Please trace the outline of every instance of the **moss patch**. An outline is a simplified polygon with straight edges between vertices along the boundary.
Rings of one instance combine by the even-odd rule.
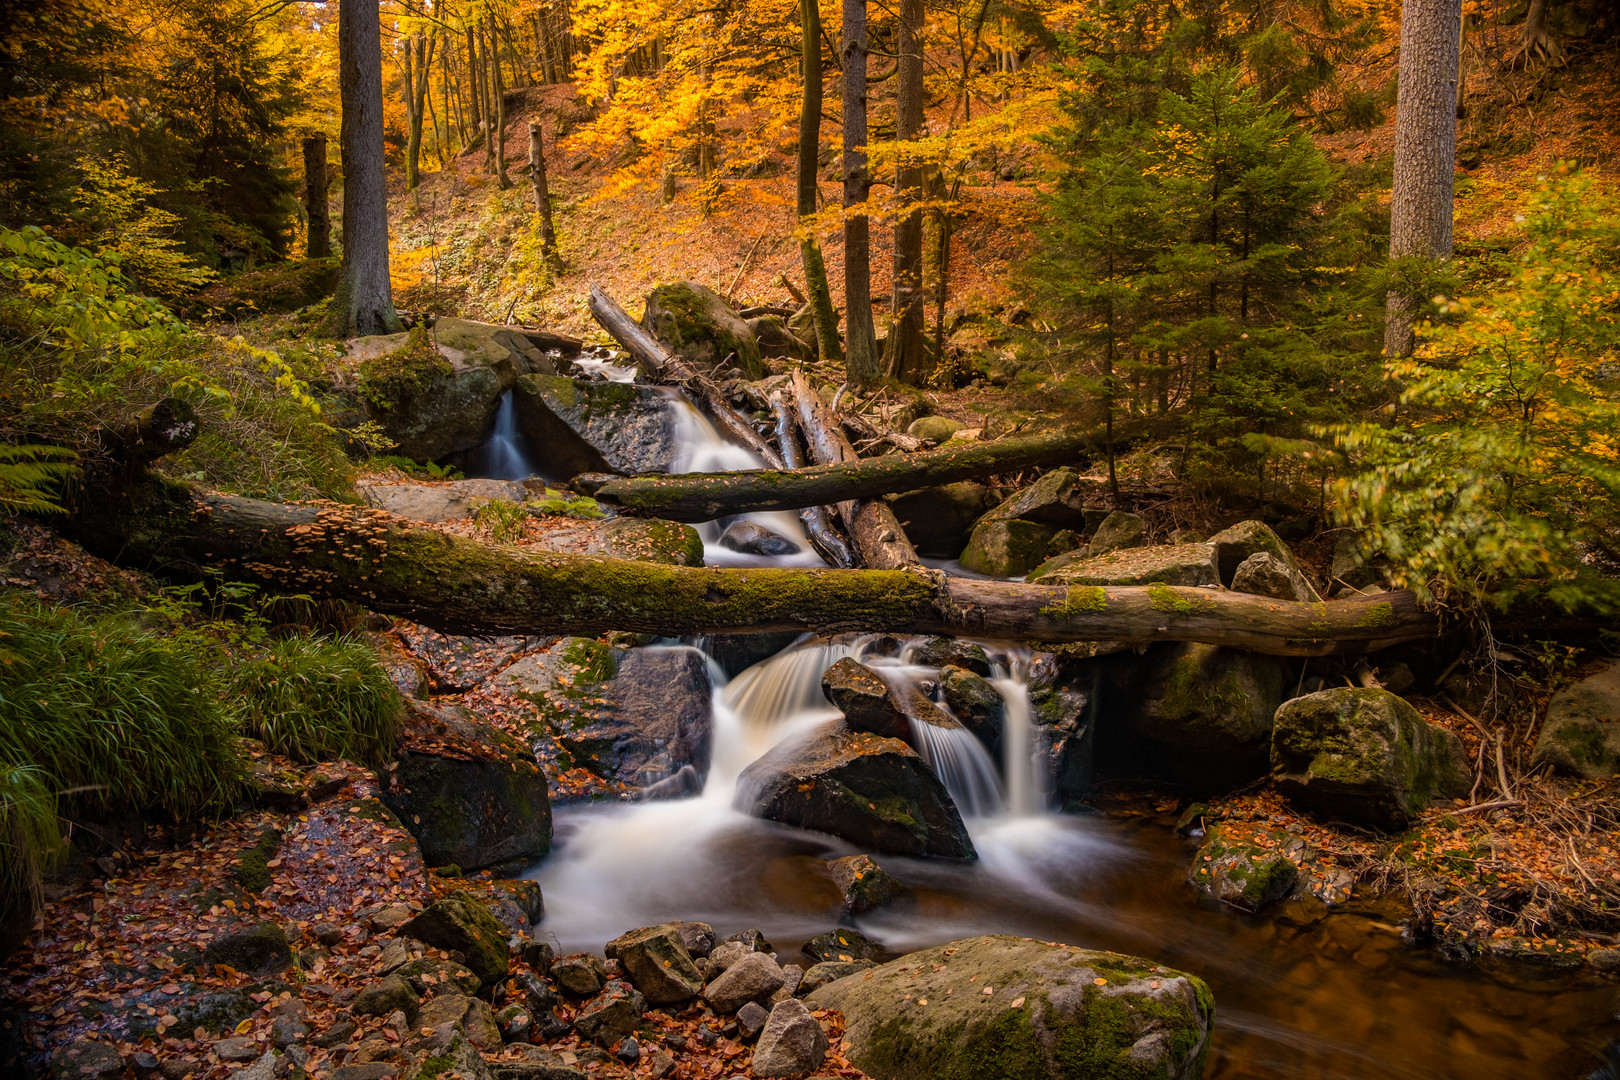
[[[1040,614],[1056,618],[1068,619],[1087,613],[1103,612],[1107,607],[1106,591],[1101,586],[1071,586],[1067,590],[1064,600],[1060,603],[1041,608]]]
[[[1155,583],[1148,586],[1147,591],[1150,607],[1155,610],[1167,613],[1182,615],[1202,614],[1214,611],[1217,606],[1213,600],[1186,596],[1175,588],[1161,583]]]
[[[376,408],[383,411],[397,408],[421,396],[436,382],[453,374],[452,365],[439,351],[425,325],[419,323],[410,330],[404,345],[393,351],[361,362],[358,373],[360,394]]]

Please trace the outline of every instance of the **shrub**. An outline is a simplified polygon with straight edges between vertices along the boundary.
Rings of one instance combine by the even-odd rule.
[[[298,636],[271,643],[266,656],[239,664],[232,674],[231,692],[240,701],[245,729],[274,752],[306,763],[342,757],[375,765],[391,755],[395,731],[404,710],[401,695],[366,643],[350,637],[327,638]]]

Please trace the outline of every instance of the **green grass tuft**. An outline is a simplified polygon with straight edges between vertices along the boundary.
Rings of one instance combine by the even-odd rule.
[[[239,664],[233,673],[231,690],[242,701],[245,729],[273,752],[304,762],[344,758],[376,765],[391,755],[395,731],[404,711],[403,698],[366,643],[353,638],[299,637],[272,642],[266,656]]]

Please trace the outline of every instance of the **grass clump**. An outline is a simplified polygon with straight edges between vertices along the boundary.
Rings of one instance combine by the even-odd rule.
[[[241,702],[244,728],[273,752],[305,763],[342,758],[376,765],[389,756],[404,706],[400,693],[365,642],[349,637],[326,638],[298,636],[272,642],[264,655],[238,664],[231,675],[231,691]]]

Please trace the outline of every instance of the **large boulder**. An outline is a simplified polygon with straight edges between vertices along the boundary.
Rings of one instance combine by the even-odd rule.
[[[1434,796],[1458,797],[1468,792],[1471,780],[1463,748],[1456,736],[1423,720],[1409,703],[1382,689],[1338,688],[1295,698],[1277,710],[1272,736],[1272,772],[1281,791],[1292,801],[1305,808],[1348,821],[1395,831],[1406,827]]]
[[[558,370],[555,361],[518,328],[485,323],[450,317],[441,317],[434,322],[433,334],[440,353],[457,365],[490,367],[502,376],[503,387],[509,388],[519,376],[531,373],[556,374]]]
[[[1129,956],[997,935],[970,939],[911,954],[871,970],[823,986],[804,1000],[811,1009],[837,1009],[845,1016],[849,1060],[876,1080],[976,1080],[990,1076],[1012,1080],[1094,1080],[1105,1077],[1160,1077],[1169,1080],[1194,1080],[1201,1074],[1214,1015],[1213,996],[1199,978]]]
[[[696,649],[684,647],[614,648],[591,639],[566,638],[545,651],[517,661],[494,678],[496,688],[527,698],[538,707],[537,724],[553,737],[571,760],[569,766],[577,765],[614,784],[643,788],[690,766],[701,775],[707,774],[713,720],[711,683],[706,658]]]
[[[987,487],[974,481],[963,481],[886,497],[894,514],[919,554],[929,557],[950,559],[958,557],[967,545],[974,523],[990,509],[991,496]]]
[[[751,1063],[751,1071],[755,1077],[780,1077],[801,1076],[812,1072],[820,1067],[829,1048],[829,1041],[818,1021],[801,1001],[788,997],[774,1005],[760,1035]]]
[[[719,295],[706,287],[689,280],[657,287],[648,295],[641,325],[662,344],[702,371],[713,372],[729,361],[739,367],[747,378],[758,379],[766,373],[757,339],[749,327]]]
[[[657,1005],[671,1004],[688,1000],[703,990],[703,977],[693,962],[678,925],[671,923],[629,931],[609,942],[604,950],[607,958],[619,961],[630,981],[650,1003]]]
[[[1304,576],[1286,543],[1268,526],[1261,522],[1251,520],[1238,523],[1211,536],[1208,542],[1214,546],[1220,583],[1235,589],[1234,579],[1245,562],[1258,554],[1268,555],[1271,560],[1254,563],[1250,568],[1249,581],[1265,567],[1269,571],[1268,561],[1280,565],[1282,574],[1290,579],[1293,595],[1286,598],[1316,603],[1320,598]],[[1251,588],[1238,591],[1259,591]],[[1259,595],[1273,595],[1262,591]]]
[[[1561,770],[1592,779],[1602,779],[1620,773],[1620,662],[1611,662],[1591,675],[1559,691],[1551,699],[1532,757],[1533,764],[1547,763]]]
[[[751,814],[801,828],[832,834],[876,853],[967,859],[977,856],[960,815],[941,782],[909,745],[896,739],[852,731],[840,720],[823,726],[807,739],[790,741],[769,751],[744,770],[737,787],[737,807]]]
[[[1001,520],[1016,519],[1047,525],[1056,530],[1084,531],[1090,525],[1096,525],[1106,513],[1086,509],[1085,500],[1096,488],[1095,482],[1079,476],[1067,468],[1056,468],[1046,473],[1033,484],[1017,492],[989,513],[992,518]]]
[[[1247,557],[1238,567],[1230,583],[1232,591],[1287,601],[1316,603],[1321,598],[1299,570],[1270,553],[1261,551]]]
[[[966,425],[959,421],[942,416],[932,415],[918,418],[907,425],[906,434],[914,438],[931,441],[940,444],[947,442],[955,433],[964,429]]]
[[[1204,644],[1183,643],[1154,646],[1150,660],[1138,669],[1127,707],[1132,729],[1150,745],[1148,767],[1155,772],[1198,787],[1215,787],[1263,776],[1268,769],[1273,716],[1284,699],[1286,668],[1277,658]]]
[[[1057,530],[1050,525],[1018,519],[1004,519],[987,516],[976,525],[960,558],[961,564],[966,570],[996,578],[1016,578],[1027,574],[1047,561]]]
[[[463,954],[466,965],[479,979],[482,990],[488,990],[507,975],[510,962],[506,933],[484,904],[469,892],[457,891],[435,901],[415,917],[400,926],[398,933],[401,937],[419,941],[434,947]]]
[[[1114,511],[1100,523],[1087,545],[1088,554],[1094,557],[1104,555],[1113,551],[1141,547],[1144,541],[1145,523],[1140,516],[1123,511]]]
[[[417,840],[427,866],[457,865],[466,870],[480,869],[519,858],[538,858],[548,852],[553,831],[547,781],[529,746],[493,725],[478,722],[462,711],[412,704],[402,731],[402,746],[391,783],[381,797]]]
[[[847,656],[835,663],[823,673],[821,683],[824,697],[844,714],[846,725],[852,730],[911,742],[910,720],[895,701],[887,682],[866,666]]]
[[[486,479],[473,479],[437,484],[407,483],[357,483],[357,490],[366,504],[415,521],[438,522],[475,516],[479,506],[492,500],[522,501],[529,495],[521,482]]]
[[[1206,543],[1194,543],[1117,550],[1097,557],[1077,557],[1059,556],[1036,568],[1028,577],[1029,581],[1050,585],[1146,585],[1159,583],[1177,586],[1214,586],[1220,584],[1216,566],[1214,545]]]
[[[569,379],[557,376],[529,375],[517,380],[514,398],[519,426],[536,452],[541,467],[550,475],[570,477],[583,473],[653,473],[667,471],[677,454],[677,421],[672,403],[655,388],[633,384]]]
[[[398,453],[419,460],[435,460],[482,445],[492,432],[501,395],[522,371],[509,352],[447,350],[436,342],[425,327],[419,326],[408,333],[355,339],[348,343],[348,358],[357,364],[358,390],[367,412],[398,445]]]

